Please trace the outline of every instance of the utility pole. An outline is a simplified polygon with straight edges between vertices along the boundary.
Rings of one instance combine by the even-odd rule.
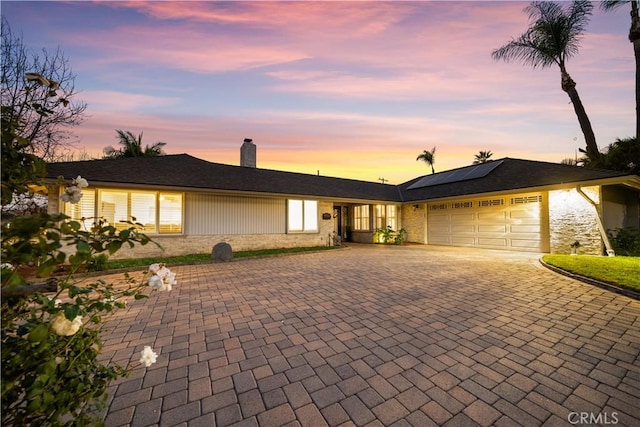
[[[383,178],[379,178],[377,179],[383,183],[383,184],[388,181],[387,179]]]

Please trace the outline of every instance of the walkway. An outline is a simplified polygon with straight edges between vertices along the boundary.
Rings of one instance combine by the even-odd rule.
[[[149,299],[130,303],[126,312],[109,321],[104,354],[123,365],[131,361],[135,368],[132,376],[111,385],[107,426],[377,426],[521,426],[586,425],[585,421],[632,426],[640,423],[640,302],[551,273],[538,264],[536,255],[483,250],[413,246],[355,245],[336,251],[170,268],[178,274],[179,285],[170,293],[153,293]],[[148,344],[159,354],[157,363],[146,369],[138,363],[139,351]]]

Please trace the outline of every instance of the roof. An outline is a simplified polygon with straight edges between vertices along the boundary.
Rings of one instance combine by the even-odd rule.
[[[399,185],[403,201],[411,201],[426,200],[450,197],[536,188],[561,185],[586,183],[615,178],[629,177],[628,173],[546,162],[508,158],[488,162],[496,166],[490,169],[487,174],[477,178],[461,180],[434,185],[421,186],[420,182],[430,175],[419,177]],[[477,165],[472,165],[441,173],[449,173],[473,168]]]
[[[94,185],[149,186],[167,188],[240,192],[323,197],[338,199],[369,200],[396,202],[412,202],[459,196],[556,186],[564,184],[576,185],[611,180],[622,183],[630,177],[640,189],[640,177],[622,172],[587,168],[554,163],[508,158],[499,159],[479,172],[476,164],[431,175],[425,175],[396,186],[380,183],[248,167],[236,166],[210,162],[185,154],[163,156],[92,160],[49,164],[47,168],[47,178],[54,179],[61,176],[69,180],[80,175]],[[438,179],[438,174],[446,179]]]
[[[80,175],[94,185],[125,184],[151,186],[246,192],[270,194],[297,195],[366,200],[395,201],[399,200],[398,188],[394,185],[315,175],[229,165],[210,162],[186,154],[150,157],[139,157],[54,163],[47,164],[47,178],[54,179],[62,175],[65,179],[72,179]]]

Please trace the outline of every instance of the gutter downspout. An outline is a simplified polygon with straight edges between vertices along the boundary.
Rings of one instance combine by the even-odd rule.
[[[607,254],[609,256],[615,256],[615,252],[611,244],[604,228],[602,220],[598,211],[598,204],[593,201],[588,195],[583,192],[580,185],[576,185],[576,190],[581,196],[595,208],[598,228],[605,245]]]

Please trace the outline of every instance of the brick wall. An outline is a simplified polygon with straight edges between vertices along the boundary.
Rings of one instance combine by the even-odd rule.
[[[413,204],[406,204],[402,206],[402,226],[407,232],[407,241],[415,243],[426,243],[425,237],[426,235],[426,205],[423,203],[419,204],[417,209],[413,209]]]

